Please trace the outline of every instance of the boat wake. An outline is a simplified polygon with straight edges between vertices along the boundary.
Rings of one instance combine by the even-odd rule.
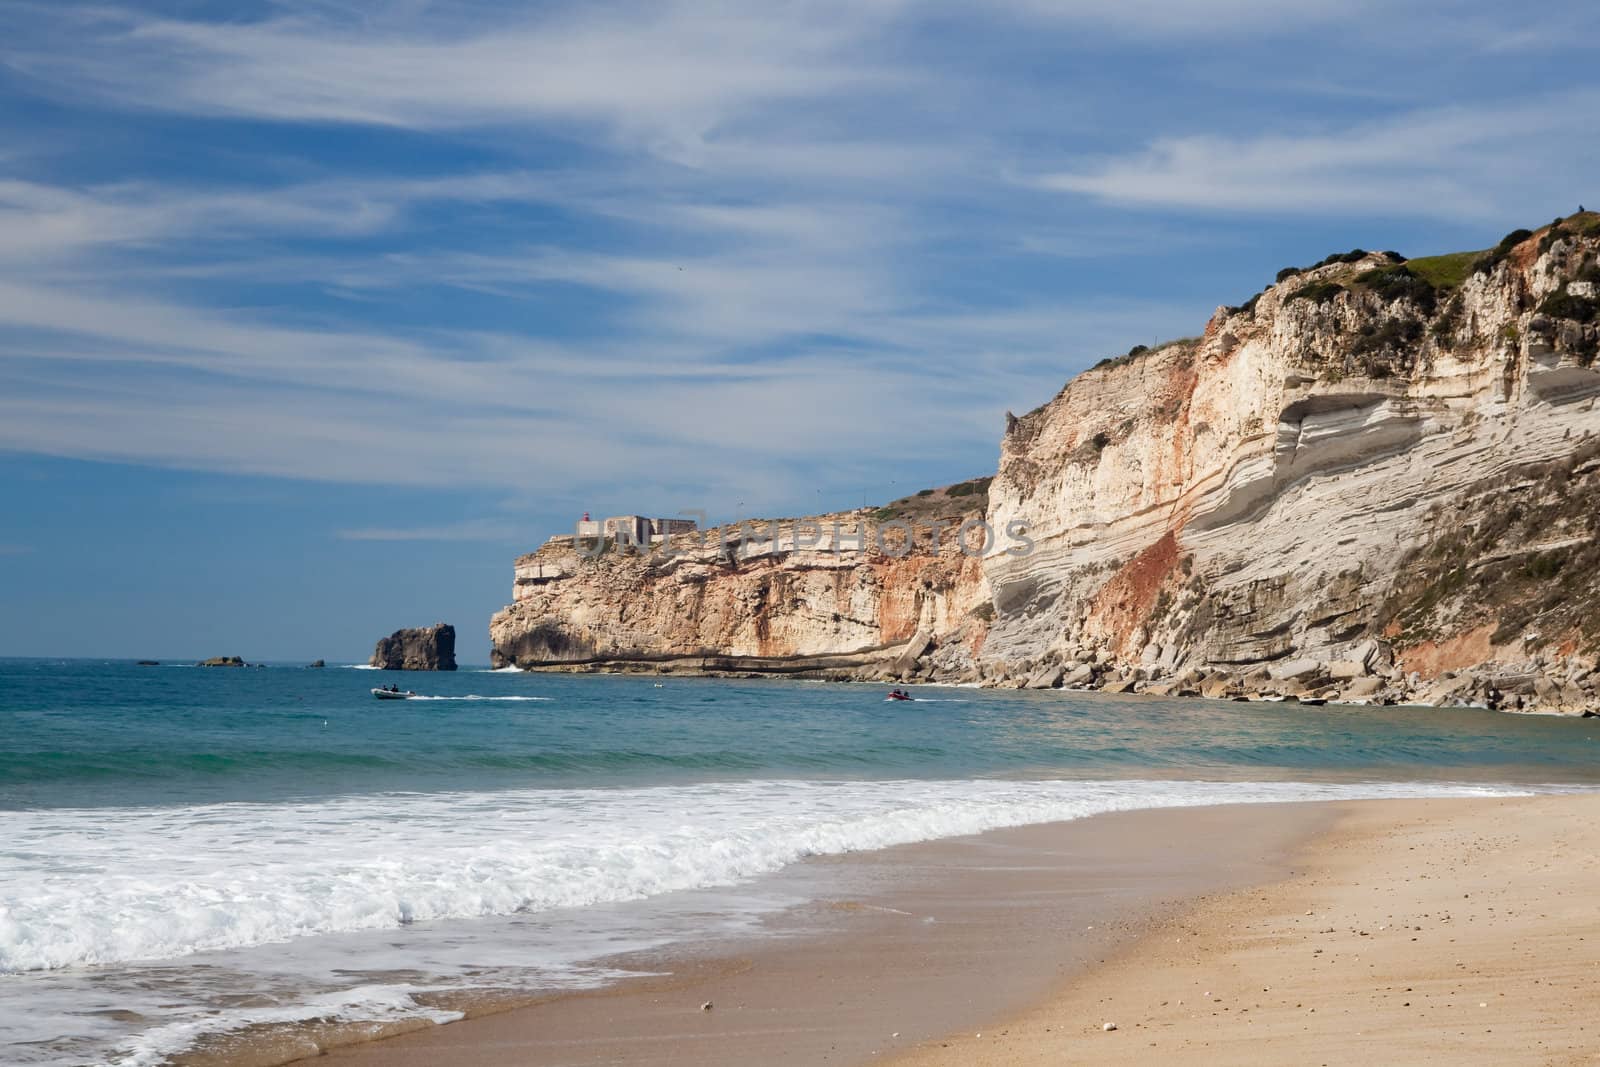
[[[555,698],[545,696],[523,695],[479,695],[475,694],[461,695],[419,695],[410,696],[408,700],[423,701],[511,701],[515,702],[538,701],[548,701]]]

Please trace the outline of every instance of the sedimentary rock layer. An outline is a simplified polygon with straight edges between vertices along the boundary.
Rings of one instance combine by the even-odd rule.
[[[968,545],[978,546],[985,497],[972,483],[952,497],[945,489],[888,508],[793,520],[759,521],[676,536],[646,552],[561,536],[517,561],[513,603],[490,621],[494,665],[594,669],[633,666],[655,669],[838,676],[891,669],[909,654],[905,670],[938,644],[950,659],[970,660],[982,639],[989,601],[980,551],[961,551],[961,523],[971,522]]]

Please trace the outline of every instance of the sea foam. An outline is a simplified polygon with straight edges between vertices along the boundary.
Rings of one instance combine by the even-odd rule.
[[[735,884],[810,856],[855,851],[1120,810],[1213,804],[1412,796],[1513,795],[1517,790],[1435,784],[1337,784],[1170,781],[758,781],[638,788],[351,796],[310,803],[239,803],[184,807],[0,812],[0,971],[23,972],[92,964],[157,960],[339,932],[393,928],[420,921],[516,914],[640,899],[679,890]]]

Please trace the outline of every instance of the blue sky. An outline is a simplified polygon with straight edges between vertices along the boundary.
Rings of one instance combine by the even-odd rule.
[[[1417,254],[1489,246],[1503,233],[1600,200],[1594,5],[1435,4],[1003,0],[985,6],[899,0],[583,4],[328,0],[0,3],[0,654],[361,659],[382,632],[443,618],[457,624],[467,660],[485,661],[487,616],[509,596],[510,561],[587,510],[762,515],[851,506],[993,470],[1003,412],[1033,408],[1096,358],[1197,331],[1218,304],[1242,302],[1281,267],[1358,245]]]

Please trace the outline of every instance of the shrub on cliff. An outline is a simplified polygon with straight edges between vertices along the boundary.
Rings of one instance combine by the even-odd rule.
[[[1226,312],[1229,315],[1245,314],[1253,315],[1260,299],[1263,294],[1258,292],[1241,305],[1227,307]]]
[[[1473,266],[1473,273],[1489,273],[1509,256],[1510,252],[1518,245],[1533,236],[1532,230],[1518,229],[1504,236],[1497,246],[1478,259]]]
[[[1358,275],[1356,281],[1364,285],[1386,302],[1391,303],[1402,299],[1409,300],[1426,314],[1432,314],[1437,305],[1436,289],[1428,280],[1415,274],[1403,263],[1385,267],[1375,268]]]
[[[1460,326],[1464,311],[1464,304],[1460,294],[1456,293],[1450,300],[1432,326],[1431,331],[1437,343],[1443,347],[1449,347],[1456,331]]]
[[[987,493],[993,480],[992,476],[972,480],[952,486],[947,490],[947,495],[951,497],[964,497],[983,493]]]
[[[1307,300],[1315,304],[1319,304],[1331,300],[1346,290],[1339,282],[1329,281],[1321,282],[1311,283],[1297,290],[1288,297],[1286,303],[1298,300]]]
[[[1126,354],[1116,357],[1107,357],[1097,362],[1092,369],[1102,369],[1120,367],[1126,365],[1150,350],[1148,346],[1139,344],[1133,346]]]
[[[1415,345],[1423,337],[1424,327],[1420,321],[1411,319],[1389,319],[1380,326],[1366,325],[1351,347],[1350,354],[1360,365],[1364,373],[1369,377],[1384,378],[1392,376],[1396,370],[1408,369],[1415,364]]]
[[[1600,302],[1594,299],[1572,295],[1564,285],[1560,290],[1547,296],[1537,308],[1538,313],[1552,317],[1586,323],[1595,319],[1600,310]]]

